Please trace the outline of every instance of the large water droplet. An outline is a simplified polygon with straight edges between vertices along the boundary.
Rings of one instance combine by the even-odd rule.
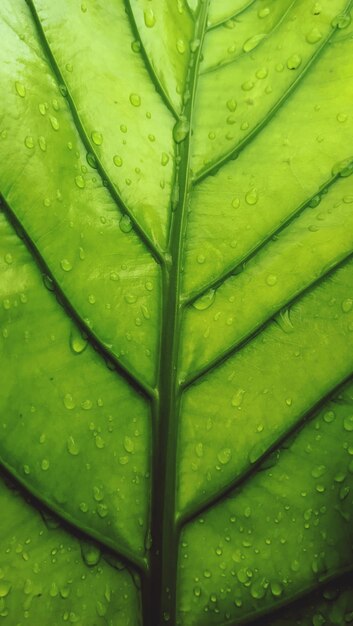
[[[193,307],[198,310],[205,310],[209,308],[213,303],[215,299],[215,289],[210,288],[203,296],[202,296],[195,301],[193,303]]]
[[[290,56],[287,61],[287,65],[288,69],[293,70],[297,69],[301,64],[302,63],[302,59],[300,55],[298,54],[294,54]]]
[[[156,20],[153,9],[151,8],[149,8],[145,10],[144,15],[144,20],[146,27],[151,28],[153,28],[156,22]]]
[[[173,137],[176,143],[180,143],[185,140],[190,130],[189,123],[186,118],[180,118],[180,120],[178,120],[174,126],[173,131]]]
[[[120,219],[119,224],[120,230],[125,233],[129,233],[132,229],[133,228],[133,224],[130,218],[127,214],[124,214]]]
[[[98,564],[101,558],[101,551],[96,545],[81,541],[81,554],[84,561],[88,566],[94,566]]]

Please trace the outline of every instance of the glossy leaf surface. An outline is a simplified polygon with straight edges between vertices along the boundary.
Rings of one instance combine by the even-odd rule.
[[[1,59],[0,148],[0,290],[1,432],[1,525],[0,614],[9,625],[78,623],[87,626],[221,626],[243,624],[343,624],[353,618],[349,577],[352,565],[353,421],[353,157],[352,72],[353,46],[352,3],[345,0],[174,0],[85,0],[2,0],[0,8]]]

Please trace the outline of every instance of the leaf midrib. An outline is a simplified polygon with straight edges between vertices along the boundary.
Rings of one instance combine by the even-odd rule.
[[[175,624],[176,604],[176,588],[179,542],[179,528],[176,517],[177,451],[177,442],[181,387],[178,378],[178,367],[182,314],[181,284],[183,251],[189,195],[192,182],[192,173],[190,165],[194,107],[203,42],[207,26],[209,0],[203,0],[200,4],[199,12],[196,18],[194,39],[200,42],[198,49],[193,53],[184,91],[182,117],[189,125],[188,134],[182,142],[176,144],[176,156],[180,164],[175,176],[174,187],[179,190],[178,204],[172,215],[168,248],[165,261],[162,267],[163,279],[163,306],[158,379],[158,400],[155,405],[154,416],[152,487],[151,525],[152,541],[150,582],[144,595],[151,597],[151,607],[146,607],[144,617],[144,626],[162,624],[166,615],[171,624]],[[185,101],[186,93],[190,93],[190,99]]]

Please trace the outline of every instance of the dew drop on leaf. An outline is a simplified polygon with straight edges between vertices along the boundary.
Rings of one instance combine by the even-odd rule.
[[[0,598],[2,598],[6,597],[9,593],[11,589],[12,584],[4,579],[3,579],[1,580],[0,581]]]
[[[266,36],[266,34],[261,33],[253,36],[246,40],[244,44],[243,45],[243,51],[247,53],[255,49]]]
[[[314,27],[307,35],[306,37],[306,41],[311,44],[314,44],[318,42],[322,39],[322,34],[318,28]]]
[[[298,54],[292,54],[287,60],[287,65],[288,69],[293,70],[298,69],[302,62],[302,59],[300,55]]]
[[[77,443],[73,437],[74,436],[69,436],[67,440],[67,449],[70,454],[74,456],[77,456],[79,453],[79,448]]]
[[[230,448],[224,448],[217,454],[217,458],[219,462],[223,465],[224,465],[228,464],[231,459],[231,455],[232,456]]]
[[[141,104],[141,100],[140,96],[136,93],[131,93],[129,97],[130,103],[135,107],[139,107]]]
[[[21,82],[17,81],[15,83],[15,88],[18,95],[23,98],[26,96],[26,89],[24,85]]]
[[[81,331],[75,326],[72,326],[70,333],[70,345],[71,349],[74,354],[80,354],[86,349],[88,342],[86,337],[82,335]]]
[[[70,393],[66,393],[68,394],[65,394],[63,402],[66,409],[70,410],[74,409],[76,405],[71,394]]]
[[[215,299],[215,293],[216,295],[215,289],[210,288],[203,296],[202,296],[193,302],[193,307],[198,310],[200,311],[208,309],[213,303]]]
[[[93,143],[98,146],[102,145],[103,141],[103,137],[101,133],[98,131],[94,130],[93,132],[92,130],[91,136]]]
[[[119,224],[120,230],[125,233],[129,233],[132,229],[133,228],[133,224],[130,218],[127,214],[124,214],[120,219]]]
[[[146,27],[151,28],[153,28],[156,22],[156,20],[153,9],[151,8],[147,9],[146,9],[144,13],[144,20]]]
[[[180,143],[184,141],[186,138],[189,132],[189,123],[186,118],[180,118],[180,120],[178,120],[174,126],[173,131],[173,137],[176,143]]]

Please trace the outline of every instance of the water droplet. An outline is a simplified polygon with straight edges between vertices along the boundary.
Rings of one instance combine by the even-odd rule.
[[[124,214],[120,219],[119,224],[120,230],[125,233],[129,233],[132,229],[133,228],[133,224],[130,218],[127,214]]]
[[[48,459],[43,459],[41,463],[41,467],[43,471],[47,471],[49,468],[50,464]]]
[[[237,408],[241,406],[245,392],[245,390],[243,389],[238,389],[236,393],[232,396],[231,403],[232,406]]]
[[[80,354],[86,349],[88,342],[86,337],[82,335],[81,331],[76,327],[72,327],[70,333],[70,347],[74,354]]]
[[[15,83],[15,88],[18,95],[23,98],[26,96],[26,89],[24,85],[21,82],[17,81]]]
[[[349,432],[352,432],[353,430],[353,415],[352,415],[345,418],[343,424],[345,430]]]
[[[332,24],[331,22],[333,28],[343,29],[347,28],[350,24],[351,22],[351,18],[350,14],[346,13],[343,13],[338,15],[332,20]]]
[[[353,172],[353,158],[351,157],[338,162],[333,166],[332,170],[332,174],[333,176],[337,176],[338,175],[342,177],[346,177],[350,176]]]
[[[139,95],[135,93],[131,93],[129,97],[130,103],[135,107],[139,107],[141,104],[141,99]]]
[[[131,45],[132,51],[136,53],[139,53],[141,49],[141,42],[137,40],[134,40]]]
[[[102,145],[103,139],[103,138],[102,134],[98,131],[94,130],[93,132],[92,130],[91,136],[93,143],[98,146]]]
[[[243,45],[243,51],[245,52],[249,52],[251,51],[259,45],[262,40],[266,37],[266,34],[262,33],[261,34],[257,34],[247,39]]]
[[[229,448],[224,448],[217,454],[217,458],[219,462],[223,465],[227,464],[230,460],[232,455],[231,453],[231,449]]]
[[[256,204],[258,200],[258,193],[256,189],[254,187],[253,189],[252,189],[246,194],[245,199],[247,203],[247,204],[252,205]]]
[[[98,514],[101,518],[105,518],[108,514],[108,508],[106,504],[101,503],[97,505],[96,509]]]
[[[64,402],[64,407],[65,405],[66,409],[70,410],[74,409],[76,405],[71,394],[70,393],[66,393],[68,394],[65,394],[63,402]]]
[[[204,452],[203,447],[203,446],[202,442],[200,442],[195,445],[195,452],[197,457],[200,458],[202,457]]]
[[[130,437],[126,436],[125,435],[124,442],[124,450],[125,448],[126,452],[131,453],[134,451],[134,443],[132,439]]]
[[[71,270],[72,270],[72,266],[71,262],[67,259],[62,259],[60,263],[62,269],[67,272]]]
[[[298,54],[292,54],[287,60],[287,65],[288,69],[293,70],[297,69],[301,64],[302,63],[302,59],[300,55]]]
[[[144,20],[146,27],[151,28],[153,28],[156,22],[156,20],[153,9],[151,8],[147,9],[146,9],[144,13]]]
[[[180,143],[185,140],[189,132],[189,123],[186,118],[182,117],[184,118],[179,118],[181,119],[175,123],[173,130],[173,137],[176,143]]]
[[[26,136],[24,143],[27,148],[32,149],[34,148],[34,142],[33,137],[29,136]]]
[[[70,454],[74,456],[77,456],[79,453],[79,449],[78,445],[73,437],[74,436],[69,436],[67,440],[67,449]]]
[[[11,589],[11,583],[3,579],[1,580],[0,581],[0,598],[3,598],[7,596]]]
[[[90,410],[92,408],[93,404],[91,400],[89,399],[85,399],[81,404],[81,408],[84,410]]]
[[[186,49],[185,43],[183,39],[178,39],[176,43],[176,46],[177,50],[180,54],[184,54]]]
[[[75,177],[75,183],[78,188],[83,189],[85,186],[85,181],[82,175],[79,175]]]
[[[306,41],[311,44],[314,44],[318,42],[322,39],[322,34],[318,28],[316,27],[315,27],[307,34],[306,38]]]
[[[258,79],[265,79],[268,75],[268,69],[264,67],[263,68],[259,68],[256,72],[256,74],[255,74]]]
[[[325,412],[323,416],[324,421],[327,423],[331,423],[334,421],[336,416],[335,415],[334,411],[330,410],[326,412]]]
[[[233,99],[229,99],[226,103],[226,105],[229,111],[234,113],[237,107],[237,102]]]
[[[51,116],[49,117],[51,125],[53,129],[53,130],[58,131],[60,127],[58,119],[55,116]]]
[[[274,597],[279,597],[281,596],[283,592],[283,588],[281,584],[279,582],[275,581],[272,581],[270,585],[271,591]]]
[[[277,276],[273,274],[269,274],[266,279],[266,281],[267,285],[272,286],[274,286],[277,282]]]
[[[113,158],[114,165],[117,167],[121,167],[123,163],[123,162],[122,158],[118,155],[115,155]]]
[[[262,19],[266,17],[270,14],[270,8],[268,7],[264,7],[258,11],[258,16],[261,20]]]
[[[346,298],[342,303],[342,311],[345,313],[347,313],[351,311],[353,304],[353,300],[350,298]]]
[[[192,53],[196,52],[200,45],[200,39],[193,39],[190,44],[190,48]]]
[[[215,299],[215,293],[216,295],[215,289],[210,288],[203,296],[202,296],[195,301],[193,303],[193,307],[198,310],[202,311],[208,309],[213,303]]]
[[[47,148],[46,140],[45,137],[41,136],[39,136],[38,141],[39,146],[42,151],[45,152]]]
[[[98,449],[103,449],[105,446],[105,442],[103,438],[99,435],[98,434],[95,438],[95,444]]]

